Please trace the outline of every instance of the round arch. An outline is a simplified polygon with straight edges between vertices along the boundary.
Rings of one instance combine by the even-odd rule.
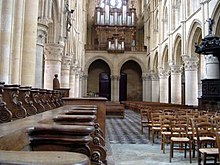
[[[127,100],[142,101],[143,89],[142,76],[142,71],[141,67],[136,61],[132,60],[128,60],[121,66],[120,71],[120,87],[119,85],[120,93],[120,98],[127,98],[125,99]],[[123,83],[122,79],[123,80],[123,76],[126,80]],[[122,99],[120,99],[121,102]],[[125,91],[127,92],[122,92]],[[125,95],[127,96],[124,96]]]
[[[156,50],[154,57],[152,61],[152,70],[150,71],[154,71],[152,72],[156,73],[158,72],[158,53]]]
[[[118,69],[117,73],[120,73],[120,69],[123,65],[125,63],[128,61],[134,61],[140,66],[142,73],[146,73],[147,71],[146,67],[143,62],[144,61],[140,61],[142,60],[135,57],[130,57],[126,58],[124,61],[124,59],[119,62],[118,65],[119,71]]]
[[[174,65],[182,65],[183,63],[182,58],[181,54],[182,56],[182,40],[180,34],[177,34],[177,35],[174,41],[174,50],[172,56],[172,61]]]
[[[165,69],[168,68],[169,63],[168,62],[168,58],[169,60],[168,55],[168,45],[165,45],[162,56],[161,63],[161,67]]]
[[[111,92],[111,87],[110,72],[110,68],[108,64],[104,61],[100,59],[97,59],[91,63],[88,69],[87,90],[89,95],[96,96],[100,96],[105,97],[109,100],[110,100]]]
[[[220,36],[220,1],[218,1],[216,6],[214,10],[213,11],[211,18],[213,18],[215,22],[213,29],[214,27],[214,34]]]
[[[113,72],[112,70],[113,66],[112,62],[108,59],[104,57],[100,56],[95,56],[97,57],[92,58],[86,62],[84,69],[85,67],[84,72],[85,73],[83,74],[88,75],[88,70],[90,66],[94,61],[98,60],[102,60],[107,63],[107,64],[110,68],[110,73],[114,73]]]

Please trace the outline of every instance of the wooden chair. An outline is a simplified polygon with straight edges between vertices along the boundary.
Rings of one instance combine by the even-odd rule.
[[[219,156],[219,161],[220,159],[220,132],[217,132],[216,130],[216,140],[218,148]]]
[[[171,132],[171,123],[175,118],[174,116],[170,114],[171,115],[160,115],[160,119],[161,135],[161,151],[162,149],[164,154],[165,152],[165,144],[170,142]]]
[[[170,147],[170,163],[173,156],[174,155],[173,151],[176,150],[184,151],[184,156],[186,159],[186,151],[189,151],[190,164],[192,162],[191,159],[191,140],[188,135],[188,120],[187,120],[184,118],[177,117],[171,124],[171,130]],[[176,144],[178,145],[175,145]]]
[[[158,137],[158,133],[159,135],[161,131],[160,122],[160,115],[162,115],[162,113],[160,112],[156,112],[154,113],[155,112],[151,113],[152,127],[151,129],[152,133],[152,143],[156,142],[154,141],[155,137],[155,135],[156,133]]]
[[[207,161],[208,161],[212,160],[214,164],[217,164],[217,159],[219,156],[218,148],[214,146],[216,146],[216,142],[215,138],[216,134],[216,125],[213,124],[208,122],[202,122],[204,123],[199,123],[195,125],[196,129],[197,142],[198,150],[198,165],[201,165],[202,160],[203,161],[203,165],[206,165]]]
[[[190,120],[190,124],[192,128],[192,146],[193,156],[192,155],[193,159],[195,156],[195,152],[197,149],[197,142],[196,129],[195,125],[199,123],[208,122],[208,120],[207,116],[203,116],[205,115],[201,116],[200,116],[196,118],[191,118]],[[205,137],[201,138],[201,140],[204,139],[205,141]]]
[[[144,127],[147,127],[149,131],[150,127],[149,129],[151,122],[152,121],[149,121],[148,115],[148,111],[150,110],[147,109],[141,109],[140,113],[141,117],[141,132],[143,135],[144,131]]]

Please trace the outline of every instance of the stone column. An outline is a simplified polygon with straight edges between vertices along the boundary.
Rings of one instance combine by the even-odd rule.
[[[76,74],[76,67],[72,65],[70,68],[70,81],[69,85],[70,87],[69,96],[71,97],[75,97],[75,88]]]
[[[159,98],[160,94],[159,89],[159,79],[158,74],[154,73],[151,74],[152,88],[152,102],[159,102]]]
[[[182,65],[172,65],[170,66],[171,70],[171,103],[176,104],[181,104],[182,100],[182,93],[181,84],[182,86],[181,77],[182,69]]]
[[[183,56],[184,65],[185,69],[185,104],[188,105],[198,105],[198,72],[197,74],[198,68],[198,60],[200,60],[196,57]]]
[[[160,69],[159,72],[159,78],[160,78],[159,82],[160,88],[159,87],[160,91],[159,89],[160,95],[160,102],[163,103],[168,103],[169,101],[169,80],[168,82],[169,75],[169,71],[164,69]]]
[[[113,101],[118,102],[119,100],[119,77],[121,76],[117,75],[111,75],[111,101]]]
[[[82,78],[82,96],[87,96],[87,85],[88,75],[83,75]]]
[[[146,89],[145,94],[146,92],[145,96],[146,94],[146,101],[152,101],[152,83],[150,74],[148,74],[146,75],[146,79],[145,86],[146,84]]]
[[[9,83],[10,67],[9,69],[10,63],[10,58],[11,48],[12,40],[11,42],[12,34],[13,12],[14,0],[4,0],[2,1],[1,12],[1,25],[0,23],[1,28],[1,32],[0,57],[0,81],[4,82],[7,84]]]
[[[37,30],[37,39],[36,56],[36,61],[35,78],[35,86],[38,88],[43,88],[43,60],[44,48],[45,40],[47,36],[48,26],[45,20],[39,20]]]
[[[44,81],[44,88],[49,89],[53,89],[53,82],[54,74],[58,74],[58,78],[60,82],[61,68],[61,60],[63,52],[63,46],[59,44],[51,43],[47,43],[49,44],[45,44],[44,50],[45,60]]]
[[[206,64],[206,78],[209,79],[219,79],[219,63],[218,58],[212,55],[207,55],[205,56]]]
[[[81,72],[81,68],[79,67],[78,66],[76,72],[75,85],[75,96],[78,97],[80,96],[80,90],[81,92],[80,87],[80,82]]]
[[[146,85],[147,77],[146,76],[142,76],[142,80],[143,88],[142,87],[143,91],[142,90],[143,95],[142,97],[144,102],[145,100],[146,102]]]
[[[37,28],[38,8],[38,4],[39,4],[38,0],[26,0],[25,3],[25,11],[24,26],[23,45],[22,64],[21,83],[23,85],[28,85],[35,86],[35,82],[36,56],[36,48],[37,32]]]
[[[70,78],[70,73],[71,57],[69,56],[64,56],[62,57],[61,68],[61,87],[64,88],[69,88]]]
[[[21,84],[21,54],[22,50],[23,34],[23,28],[24,10],[24,0],[18,0],[20,1],[15,0],[15,13],[14,17],[15,17],[14,21],[13,36],[13,40],[12,57],[11,74],[11,83],[14,84]]]

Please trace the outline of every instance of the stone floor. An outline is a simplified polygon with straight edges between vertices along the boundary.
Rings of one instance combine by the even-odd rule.
[[[192,163],[189,162],[189,157],[185,158],[184,157],[184,153],[178,153],[178,151],[174,153],[174,158],[172,159],[172,163],[169,163],[169,148],[167,148],[167,152],[164,154],[161,152],[159,144],[153,144],[155,145],[149,144],[110,144],[111,151],[108,151],[108,165],[171,165],[169,164],[178,165],[194,165],[198,164],[196,157],[192,159]]]
[[[156,139],[156,143],[152,144],[151,140],[148,140],[145,132],[144,135],[141,135],[140,130],[140,118],[139,114],[129,110],[126,110],[125,119],[119,119],[107,118],[106,123],[107,130],[106,137],[107,142],[106,144],[108,159],[108,165],[171,165],[169,164],[178,165],[194,165],[198,164],[196,157],[192,159],[192,163],[189,162],[189,156],[187,152],[187,158],[184,158],[184,152],[174,151],[174,158],[172,159],[172,163],[169,163],[169,145],[166,146],[166,152],[167,153],[163,154],[160,148],[160,139]]]

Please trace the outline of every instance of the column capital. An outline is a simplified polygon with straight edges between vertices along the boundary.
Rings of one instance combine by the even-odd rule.
[[[158,75],[160,79],[168,79],[168,78],[170,74],[170,73],[169,69],[159,69],[159,74]]]
[[[212,54],[208,55],[205,55],[205,59],[206,63],[213,64],[219,64],[219,61],[217,57],[212,55]]]
[[[61,62],[62,57],[63,53],[63,49],[64,47],[62,45],[54,43],[47,43],[49,44],[45,44],[44,48],[44,52],[45,60],[48,61],[59,61]]]
[[[63,70],[69,70],[70,69],[71,61],[71,57],[69,56],[64,56],[62,57],[61,68]]]
[[[183,55],[184,67],[186,71],[197,71],[198,67],[198,64],[199,58],[194,56],[195,57],[190,57],[186,55],[184,57]]]
[[[158,73],[151,73],[151,80],[154,81],[158,81],[159,80],[159,76]]]
[[[178,74],[182,73],[182,70],[183,66],[181,65],[170,65],[171,73],[172,74]]]

